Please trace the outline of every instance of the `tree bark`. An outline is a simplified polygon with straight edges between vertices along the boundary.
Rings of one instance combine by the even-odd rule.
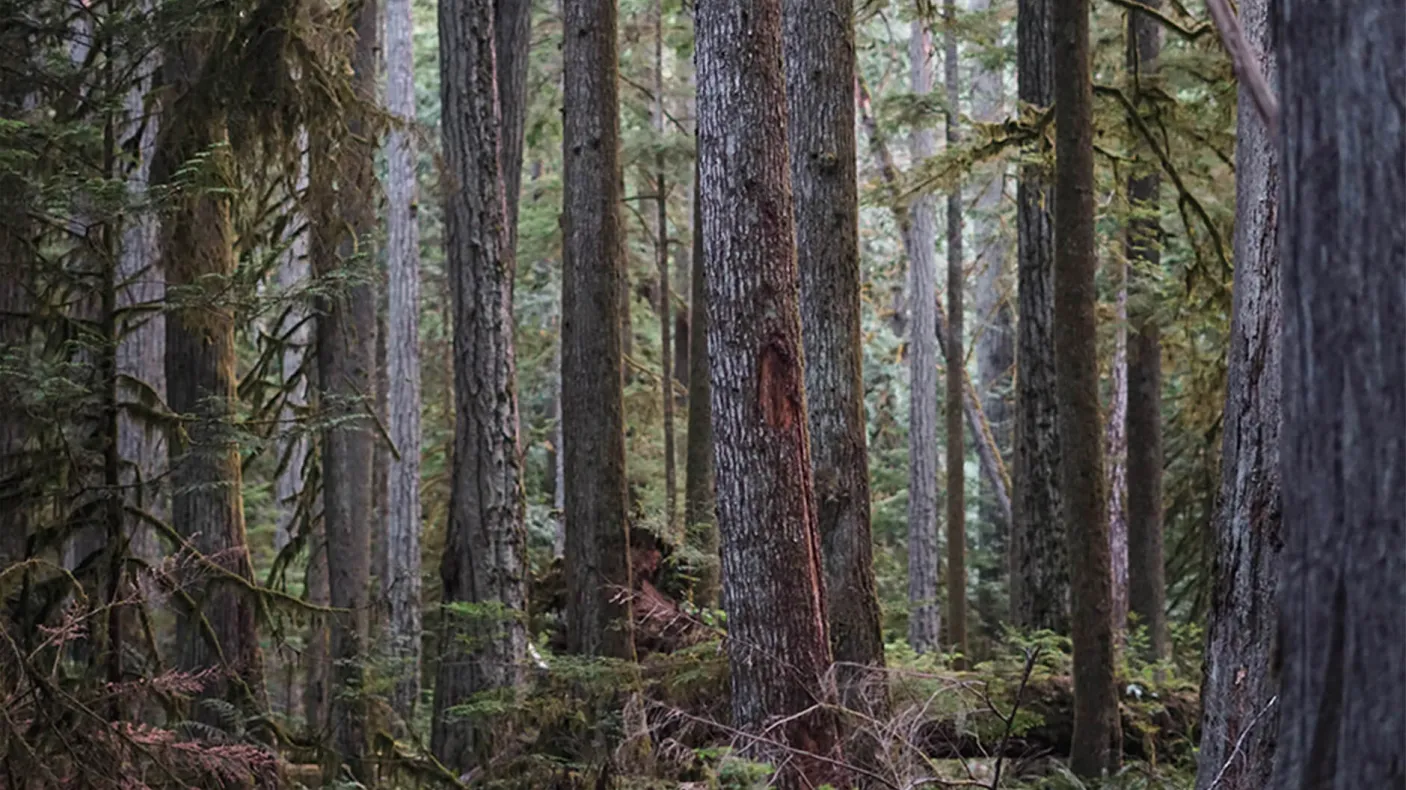
[[[1277,35],[1282,91],[1283,220],[1283,394],[1282,457],[1285,550],[1281,592],[1282,706],[1274,787],[1337,788],[1399,787],[1406,783],[1406,710],[1400,702],[1406,679],[1406,516],[1400,496],[1406,488],[1406,329],[1406,222],[1406,109],[1401,102],[1406,85],[1406,28],[1400,23],[1398,2],[1362,0],[1329,3],[1285,0],[1279,4]]]
[[[421,282],[420,275],[414,66],[412,0],[386,0],[387,109],[396,122],[387,135],[387,336],[386,340],[387,430],[396,455],[391,459],[388,475],[385,572],[380,584],[385,598],[394,685],[391,692],[391,706],[406,722],[412,718],[420,689],[421,633],[421,504],[420,500],[421,400],[419,325]]]
[[[1098,388],[1096,267],[1093,190],[1092,99],[1089,33],[1089,5],[1087,0],[1055,0],[1053,4],[1054,72],[1062,76],[1055,81],[1056,165],[1054,216],[1058,243],[1054,256],[1056,287],[1054,292],[1055,348],[1062,501],[1071,563],[1075,699],[1071,770],[1080,777],[1094,777],[1117,769],[1119,754],[1112,746],[1117,723],[1117,702],[1114,685],[1114,639],[1111,615],[1111,583],[1107,503],[1103,491],[1104,474]]]
[[[658,314],[660,325],[661,374],[660,378],[663,418],[665,481],[665,524],[668,534],[673,535],[677,524],[677,492],[674,408],[676,401],[673,384],[673,348],[671,334],[671,284],[669,270],[669,245],[665,161],[662,146],[656,157],[655,187],[656,191],[656,231],[655,248],[659,294]],[[664,143],[665,128],[663,53],[664,32],[662,0],[655,0],[655,70],[653,126],[660,146]]]
[[[565,43],[564,150],[565,168],[563,320],[563,413],[566,478],[567,641],[572,652],[629,659],[635,656],[629,592],[632,588],[628,549],[628,497],[625,464],[622,367],[622,332],[628,334],[628,322],[622,313],[630,296],[624,289],[625,267],[619,209],[622,185],[620,174],[615,0],[567,0],[565,7]]]
[[[869,485],[863,392],[854,84],[855,50],[851,0],[785,0],[783,9],[790,166],[793,187],[811,460],[826,585],[830,637],[834,660],[840,664],[838,679],[846,705],[878,716],[888,709],[886,695],[864,667],[883,667],[884,659],[879,607],[873,572]]]
[[[733,726],[754,734],[785,716],[788,720],[767,736],[800,753],[754,744],[748,751],[774,760],[777,786],[787,789],[846,783],[844,773],[831,761],[841,757],[837,718],[830,709],[813,706],[835,700],[826,619],[825,583],[810,464],[792,196],[788,169],[786,97],[783,71],[782,0],[715,0],[697,8],[701,180],[717,490],[728,630]]]
[[[963,336],[964,316],[963,203],[961,187],[956,185],[948,192],[946,212],[947,280],[948,318],[946,352],[947,361],[946,380],[947,552],[948,644],[959,656],[955,663],[957,669],[965,668],[970,652],[967,638],[966,586],[965,457],[962,414],[966,378]],[[959,118],[960,88],[958,66],[958,47],[955,29],[956,9],[953,0],[944,2],[944,70],[947,106],[946,115],[946,135],[949,148],[960,143]]]
[[[466,612],[449,612],[436,685],[431,749],[439,760],[461,772],[474,765],[485,766],[506,736],[501,723],[457,717],[450,710],[482,692],[500,690],[510,708],[515,689],[522,684],[527,650],[526,615],[526,539],[513,337],[512,274],[516,258],[509,244],[506,174],[503,167],[493,9],[483,0],[450,0],[439,5],[439,23],[443,140],[450,186],[446,210],[447,252],[454,317],[455,431],[449,528],[441,572],[445,602],[471,605]]]
[[[1279,246],[1279,165],[1273,134],[1256,116],[1248,86],[1239,86],[1236,150],[1236,219],[1234,239],[1235,276],[1227,380],[1219,505],[1213,523],[1216,546],[1215,580],[1202,683],[1203,710],[1196,789],[1207,790],[1218,781],[1220,790],[1259,790],[1271,784],[1279,708],[1271,703],[1280,689],[1276,657],[1279,611],[1277,597],[1283,549],[1280,450],[1281,410],[1281,295]],[[1259,64],[1270,83],[1276,84],[1276,58],[1271,39],[1270,0],[1242,0],[1240,17],[1247,39],[1259,53]]]
[[[701,556],[694,587],[694,602],[700,606],[718,606],[720,590],[719,545],[714,484],[710,369],[709,364],[707,303],[701,196],[697,193],[700,180],[696,172],[694,185],[693,256],[691,277],[689,389],[685,484],[685,523],[689,545]]]
[[[1126,235],[1127,274],[1135,299],[1131,314],[1126,404],[1128,607],[1147,632],[1152,658],[1159,660],[1168,656],[1165,608],[1165,578],[1163,552],[1161,390],[1161,350],[1160,331],[1151,305],[1156,279],[1153,273],[1161,265],[1159,208],[1160,176],[1155,164],[1139,166],[1127,183],[1130,217]],[[1134,96],[1140,100],[1147,90],[1157,86],[1157,65],[1163,33],[1159,21],[1144,13],[1131,11],[1129,21],[1128,67],[1134,78]],[[1148,4],[1158,8],[1160,0]]]
[[[909,498],[908,503],[908,596],[910,608],[908,634],[910,645],[920,653],[940,649],[941,611],[937,598],[940,563],[938,541],[937,343],[938,339],[935,248],[936,232],[933,199],[925,194],[916,197],[909,210],[912,243],[908,251],[911,275],[910,328]],[[913,20],[910,35],[909,54],[913,94],[925,95],[931,92],[930,42],[922,20]],[[912,158],[919,162],[933,155],[933,132],[920,127],[912,132]]]
[[[497,92],[500,117],[500,165],[503,176],[506,207],[506,249],[516,252],[526,118],[528,110],[527,82],[531,52],[531,0],[494,0],[494,42],[497,67]]]
[[[1106,478],[1105,483],[1111,579],[1111,614],[1113,627],[1120,641],[1126,628],[1128,607],[1128,528],[1125,506],[1127,483],[1127,460],[1128,442],[1126,433],[1128,396],[1127,315],[1127,261],[1113,256],[1109,261],[1114,293],[1113,349],[1109,367],[1110,398],[1103,426],[1105,446],[1104,457]]]
[[[1018,313],[1014,467],[1015,495],[1010,543],[1009,593],[1012,622],[1020,627],[1066,633],[1069,627],[1070,571],[1058,473],[1061,458],[1054,349],[1054,231],[1048,168],[1043,162],[1030,161],[1020,167],[1017,201],[1018,251],[1017,286]],[[1017,15],[1019,101],[1044,109],[1054,105],[1053,25],[1052,0],[1020,0]],[[1032,157],[1048,153],[1043,143],[1027,153]]]

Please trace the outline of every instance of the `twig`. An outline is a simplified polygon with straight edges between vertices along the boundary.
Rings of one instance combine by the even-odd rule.
[[[1254,717],[1246,728],[1239,736],[1229,757],[1219,771],[1207,790],[1214,790],[1220,784],[1228,769],[1241,751],[1244,741],[1259,721],[1277,702],[1278,696],[1274,695]]]
[[[1005,723],[1005,728],[997,754],[997,758],[993,770],[993,777],[989,790],[998,790],[1005,755],[1021,703],[1035,664],[1041,652],[1041,647],[1037,645],[1032,649],[1026,651],[1026,659],[1020,684],[1015,697],[1011,711],[1008,717],[1002,717]]]
[[[1237,17],[1225,0],[1205,0],[1216,26],[1221,40],[1231,60],[1233,69],[1238,79],[1250,92],[1258,114],[1272,136],[1277,132],[1279,110],[1277,101],[1260,67],[1260,55],[1245,38]]]

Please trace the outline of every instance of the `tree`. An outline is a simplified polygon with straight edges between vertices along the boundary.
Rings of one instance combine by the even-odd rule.
[[[1054,209],[1055,233],[1060,242],[1055,249],[1054,329],[1062,501],[1073,583],[1071,596],[1075,699],[1071,770],[1078,776],[1095,777],[1118,766],[1119,750],[1110,749],[1119,726],[1114,685],[1114,639],[1111,612],[1111,579],[1107,503],[1104,497],[1098,383],[1093,184],[1092,95],[1089,36],[1089,6],[1087,0],[1054,0],[1052,7],[1055,85],[1056,163]]]
[[[625,466],[621,331],[629,331],[621,313],[628,295],[621,286],[625,276],[619,208],[621,195],[615,0],[567,0],[564,5],[564,120],[565,202],[563,214],[562,409],[565,470],[567,613],[568,644],[575,653],[634,659],[630,590],[628,499]]]
[[[1017,290],[1018,309],[1014,479],[1014,516],[1010,538],[1009,594],[1012,622],[1021,627],[1067,632],[1069,621],[1070,572],[1058,474],[1061,456],[1056,388],[1054,297],[1054,238],[1048,168],[1040,161],[1029,161],[1020,167],[1017,200],[1018,250]],[[1053,23],[1052,0],[1020,0],[1017,16],[1019,101],[1044,109],[1054,106]],[[1030,154],[1047,154],[1038,148]]]
[[[450,0],[439,5],[441,89],[444,152],[451,185],[445,213],[454,331],[455,428],[449,527],[441,570],[445,601],[450,605],[436,687],[431,749],[441,761],[461,771],[486,763],[503,735],[490,724],[455,715],[451,709],[480,693],[496,691],[507,696],[506,705],[522,682],[527,648],[526,615],[526,538],[519,443],[512,300],[513,249],[508,246],[506,180],[501,157],[502,118],[498,99],[493,8],[481,0]]]
[[[386,107],[396,122],[387,135],[387,336],[386,340],[387,428],[395,453],[388,470],[385,579],[380,580],[385,597],[391,655],[398,664],[391,702],[397,713],[408,720],[413,714],[420,687],[421,605],[420,598],[420,468],[421,400],[419,330],[420,292],[417,163],[414,129],[416,115],[413,61],[413,20],[410,0],[386,0]]]
[[[1401,101],[1406,85],[1406,29],[1399,22],[1399,4],[1378,0],[1330,3],[1285,0],[1278,5],[1277,39],[1283,102],[1282,132],[1283,398],[1281,445],[1285,581],[1280,590],[1281,711],[1273,786],[1313,788],[1396,787],[1406,782],[1406,715],[1398,691],[1406,681],[1406,553],[1406,517],[1400,495],[1406,488],[1406,448],[1400,429],[1406,422],[1406,345],[1402,301],[1406,277],[1406,110]]]
[[[946,350],[947,363],[946,380],[947,549],[948,643],[961,656],[955,664],[962,669],[971,652],[967,640],[966,601],[965,453],[962,418],[965,378],[965,358],[963,347],[964,303],[963,218],[962,191],[958,184],[947,195],[946,218],[948,320]],[[947,0],[944,4],[944,70],[946,94],[946,135],[949,148],[957,145],[962,137],[958,128],[960,90],[955,2]]]
[[[521,187],[525,128],[528,106],[527,85],[531,47],[531,0],[494,0],[494,35],[497,70],[497,89],[500,118],[500,158],[506,202],[507,249],[515,251],[518,235],[518,222]]]
[[[1155,164],[1141,164],[1127,184],[1130,215],[1125,244],[1129,280],[1140,288],[1129,311],[1132,318],[1127,367],[1126,406],[1128,606],[1147,631],[1154,659],[1167,657],[1162,510],[1161,349],[1160,331],[1151,304],[1152,294],[1140,292],[1151,289],[1156,278],[1152,272],[1160,265],[1159,173]],[[1144,13],[1130,10],[1127,60],[1133,83],[1135,102],[1156,86],[1162,31],[1159,21]]]
[[[767,736],[784,747],[755,749],[779,766],[778,786],[796,788],[843,783],[844,775],[832,761],[840,756],[838,723],[831,709],[814,705],[835,699],[826,620],[825,582],[810,465],[793,210],[787,152],[781,0],[721,0],[698,6],[696,26],[699,91],[700,165],[717,492],[734,727],[753,734],[782,716],[787,720]]]
[[[693,201],[693,259],[691,272],[689,382],[685,483],[685,525],[689,544],[702,557],[694,586],[695,603],[701,606],[716,606],[719,601],[719,543],[714,486],[711,414],[711,393],[707,334],[708,330],[701,198],[698,192],[699,177],[696,172]]]
[[[1202,692],[1202,734],[1198,752],[1197,790],[1208,790],[1214,784],[1225,790],[1257,790],[1270,785],[1277,729],[1279,678],[1274,653],[1279,622],[1278,589],[1283,541],[1280,452],[1282,319],[1279,244],[1279,164],[1273,135],[1256,113],[1248,85],[1240,84],[1236,145],[1236,215],[1234,239],[1235,272],[1221,464],[1220,501],[1213,524],[1216,552],[1212,609],[1207,633]],[[1272,85],[1276,80],[1276,56],[1271,45],[1270,0],[1242,0],[1239,14],[1248,43],[1258,51],[1257,63]]]
[[[653,127],[660,147],[655,156],[656,225],[655,230],[655,253],[657,265],[658,302],[661,360],[661,389],[663,421],[665,496],[665,526],[668,534],[674,534],[677,521],[677,494],[674,409],[676,401],[673,380],[673,354],[671,316],[672,290],[669,273],[669,240],[667,202],[668,194],[663,146],[665,132],[664,73],[664,9],[662,0],[656,0],[654,8],[655,42]]]
[[[825,572],[831,644],[835,660],[843,666],[839,681],[848,706],[881,712],[887,705],[872,706],[861,684],[868,674],[857,667],[884,665],[880,616],[873,571],[869,484],[863,395],[854,82],[854,38],[852,4],[849,0],[786,0],[783,10],[790,168],[795,200],[795,218],[809,431],[817,514]]]
[[[941,615],[936,593],[939,583],[937,457],[937,305],[934,251],[936,234],[932,197],[923,193],[914,200],[909,211],[913,242],[909,251],[912,289],[909,353],[910,373],[908,543],[908,597],[910,606],[908,636],[910,644],[918,653],[939,649]],[[932,80],[928,34],[921,20],[912,21],[909,49],[912,90],[917,95],[930,94]],[[917,162],[933,155],[932,130],[918,127],[912,133],[912,156]]]

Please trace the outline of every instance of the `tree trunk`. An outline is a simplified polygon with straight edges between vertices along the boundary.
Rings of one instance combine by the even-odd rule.
[[[565,168],[563,320],[563,413],[566,480],[568,643],[572,652],[629,659],[635,657],[629,592],[632,588],[628,549],[628,497],[625,467],[622,368],[622,332],[628,334],[628,323],[622,315],[630,294],[622,288],[625,273],[619,205],[621,196],[615,0],[567,0],[565,7],[565,43],[564,150]]]
[[[328,422],[322,440],[324,524],[331,606],[344,611],[330,617],[330,728],[333,748],[358,778],[366,776],[366,700],[362,685],[369,633],[371,538],[374,514],[374,459],[377,436],[371,416],[375,407],[377,308],[373,239],[377,224],[374,164],[374,135],[368,118],[356,112],[348,120],[349,137],[335,156],[313,155],[313,187],[324,213],[315,224],[312,269],[319,280],[356,273],[343,289],[320,298],[317,330],[320,406]],[[368,0],[356,11],[352,43],[353,85],[361,101],[375,103],[380,30],[375,0]]]
[[[527,83],[531,51],[531,0],[495,0],[494,19],[494,35],[497,72],[497,92],[500,117],[500,165],[503,176],[506,207],[506,229],[505,248],[515,253],[521,189],[525,127],[528,105]],[[511,284],[513,272],[509,271],[509,280]]]
[[[1128,607],[1147,631],[1152,658],[1160,660],[1168,656],[1165,609],[1162,507],[1161,359],[1160,333],[1151,304],[1156,280],[1155,271],[1160,267],[1159,174],[1155,164],[1140,166],[1127,185],[1131,215],[1126,234],[1128,272],[1135,296],[1130,335],[1126,398]],[[1146,90],[1157,86],[1157,60],[1160,54],[1162,31],[1159,21],[1141,12],[1130,12],[1129,70],[1134,76],[1134,96],[1140,100]]]
[[[28,340],[33,327],[31,279],[34,275],[29,212],[33,196],[20,173],[8,168],[0,176],[0,360],[13,355],[18,362],[26,359]],[[0,376],[0,570],[25,559],[29,525],[30,496],[22,482],[29,472],[29,464],[24,456],[29,433],[28,418],[24,404],[25,397],[15,377]],[[0,81],[0,111],[6,119],[22,119],[26,95],[33,87],[14,73],[8,73]],[[0,28],[0,48],[22,60],[27,58],[30,45],[29,35],[16,24]]]
[[[505,737],[500,723],[456,717],[450,710],[480,693],[499,689],[511,709],[514,690],[522,684],[526,657],[526,529],[518,429],[512,295],[513,250],[509,245],[506,175],[502,166],[501,111],[498,103],[493,8],[476,0],[450,0],[439,5],[440,67],[444,149],[450,184],[446,209],[447,252],[454,317],[455,434],[449,528],[441,569],[445,602],[473,605],[469,612],[449,612],[436,687],[431,748],[438,759],[462,773],[474,765],[485,766]]]
[[[287,303],[276,333],[282,346],[280,354],[280,373],[285,391],[280,410],[279,468],[273,484],[278,512],[274,546],[280,551],[297,535],[299,514],[307,512],[299,507],[304,480],[305,467],[310,451],[310,441],[300,422],[309,404],[308,350],[312,333],[307,298],[302,291],[307,288],[310,273],[309,250],[310,229],[306,227],[306,214],[300,211],[296,201],[306,196],[309,185],[308,135],[305,130],[298,133],[299,169],[293,180],[296,195],[288,201],[288,211],[294,215],[276,275],[279,294]]]
[[[1110,396],[1106,418],[1103,423],[1105,447],[1104,456],[1106,478],[1105,483],[1111,580],[1111,614],[1113,627],[1120,641],[1126,628],[1128,605],[1128,527],[1125,512],[1125,495],[1127,484],[1127,388],[1128,372],[1127,349],[1127,268],[1125,259],[1114,257],[1109,260],[1114,293],[1113,351],[1109,369]]]
[[[319,616],[311,619],[307,634],[307,644],[302,655],[304,671],[303,711],[308,733],[319,740],[325,732],[328,722],[330,695],[330,648],[325,617]],[[305,580],[306,600],[311,604],[324,607],[330,605],[326,536],[323,519],[318,518],[312,522],[308,543],[309,549]]]
[[[948,325],[946,348],[947,365],[946,379],[947,552],[948,646],[960,655],[954,665],[959,669],[965,668],[970,651],[967,638],[966,601],[965,455],[962,422],[965,376],[965,359],[963,339],[964,312],[963,209],[961,188],[957,186],[948,193],[946,211]],[[949,149],[961,142],[958,126],[960,94],[958,67],[958,47],[955,29],[956,13],[954,0],[945,0],[944,69],[947,106],[946,115],[946,136]]]
[[[665,523],[667,534],[674,536],[677,522],[677,494],[674,407],[676,402],[673,384],[673,348],[671,334],[671,284],[669,270],[667,191],[664,156],[661,148],[656,157],[656,229],[655,252],[657,262],[661,357],[661,392],[663,416],[665,481]],[[655,100],[653,122],[659,145],[663,144],[665,132],[663,48],[664,37],[662,0],[656,0],[654,9],[655,23]]]
[[[887,710],[886,694],[877,692],[863,666],[882,667],[884,660],[880,616],[873,571],[863,385],[854,86],[854,35],[851,0],[784,0],[784,32],[791,177],[793,185],[808,416],[816,506],[825,572],[831,646],[835,661],[840,663],[839,683],[846,705],[878,716]]]
[[[1276,597],[1281,568],[1282,522],[1280,455],[1282,329],[1279,246],[1279,165],[1273,136],[1256,114],[1247,86],[1240,85],[1236,154],[1235,276],[1227,380],[1219,505],[1213,523],[1217,555],[1211,616],[1206,641],[1202,734],[1198,752],[1197,790],[1207,790],[1217,782],[1219,790],[1258,790],[1270,786],[1279,710],[1270,704],[1279,691],[1276,651],[1279,613]],[[1258,63],[1271,85],[1276,83],[1276,60],[1271,41],[1270,0],[1241,0],[1239,17],[1248,42],[1259,52]]]
[[[700,606],[718,606],[720,583],[719,568],[719,542],[714,485],[710,369],[709,365],[707,303],[701,197],[698,193],[700,179],[696,171],[693,204],[693,257],[691,277],[691,301],[690,354],[685,494],[685,523],[689,545],[702,557],[695,573],[694,602]]]
[[[184,442],[171,442],[172,525],[179,535],[210,562],[228,572],[252,582],[241,494],[242,476],[234,424],[237,377],[232,308],[219,299],[236,270],[229,200],[221,193],[192,189],[181,192],[167,220],[163,258],[168,284],[177,292],[167,313],[165,367],[169,409],[186,418]],[[211,573],[201,568],[182,590],[189,599],[180,605],[177,629],[178,667],[191,672],[219,666],[225,674],[202,694],[234,700],[250,712],[264,708],[263,662],[256,627],[256,602],[243,590],[225,580],[207,581]],[[203,42],[190,38],[166,53],[163,69],[169,102],[152,176],[154,183],[172,185],[193,157],[207,154],[204,177],[217,177],[232,167],[223,144],[227,139],[224,118],[196,107],[190,93],[203,68]],[[201,720],[213,719],[207,710]]]
[[[412,718],[420,689],[421,633],[421,530],[420,473],[421,393],[419,333],[420,277],[415,99],[412,0],[386,0],[387,109],[400,126],[392,126],[387,137],[387,336],[386,341],[387,427],[394,454],[388,472],[385,572],[380,584],[385,598],[394,685],[391,692],[391,706],[406,722]]]
[[[777,785],[786,789],[845,783],[846,776],[831,760],[841,757],[836,715],[814,704],[835,701],[826,619],[825,583],[810,464],[792,198],[788,168],[781,0],[715,0],[697,8],[697,22],[701,180],[717,487],[728,630],[733,726],[755,734],[782,716],[790,719],[768,735],[785,747],[754,750],[778,766]]]
[[[1054,72],[1062,76],[1055,81],[1056,165],[1054,216],[1058,243],[1054,255],[1056,286],[1054,294],[1056,385],[1061,449],[1061,487],[1072,577],[1072,593],[1075,705],[1071,770],[1080,777],[1095,777],[1118,768],[1118,750],[1111,748],[1117,724],[1107,502],[1104,496],[1098,385],[1096,267],[1093,190],[1092,109],[1088,0],[1055,0],[1053,4]]]
[[[1406,710],[1400,702],[1406,680],[1406,516],[1400,496],[1406,488],[1406,329],[1406,273],[1406,109],[1401,102],[1406,85],[1406,28],[1400,23],[1400,3],[1381,0],[1330,3],[1284,0],[1279,4],[1277,36],[1283,101],[1282,134],[1284,220],[1281,241],[1284,298],[1282,459],[1285,551],[1281,604],[1282,708],[1274,786],[1334,789],[1399,787],[1406,783]]]
[[[935,250],[936,232],[933,199],[925,194],[915,197],[910,209],[912,245],[908,251],[911,275],[910,330],[909,498],[908,505],[908,598],[910,607],[908,634],[910,645],[920,653],[940,649],[941,611],[937,598],[940,562],[938,544],[937,340],[938,342]],[[913,20],[909,48],[912,90],[919,96],[932,92],[929,36],[921,20]],[[921,127],[912,132],[912,159],[919,162],[933,155],[933,132]]]
[[[1017,201],[1018,248],[1017,293],[1018,305],[1014,472],[1016,497],[1009,541],[1009,596],[1012,622],[1019,627],[1067,633],[1069,627],[1070,571],[1058,473],[1061,458],[1054,349],[1054,238],[1048,168],[1043,162],[1030,161],[1020,167]],[[1019,101],[1044,109],[1054,105],[1053,27],[1052,0],[1020,0],[1017,15]],[[1041,146],[1028,155],[1047,155]]]

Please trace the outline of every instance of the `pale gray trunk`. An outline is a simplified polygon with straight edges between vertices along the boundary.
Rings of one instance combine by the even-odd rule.
[[[1124,501],[1127,481],[1127,439],[1126,435],[1127,395],[1127,262],[1118,255],[1109,260],[1115,292],[1115,317],[1113,347],[1108,373],[1111,392],[1104,427],[1106,487],[1112,581],[1112,617],[1115,630],[1121,632],[1126,626],[1128,607],[1128,528]]]
[[[674,349],[672,344],[671,307],[671,286],[669,270],[669,246],[667,204],[667,186],[664,168],[665,162],[662,147],[656,157],[656,204],[655,251],[658,279],[658,315],[660,323],[661,355],[661,395],[662,399],[665,478],[665,517],[666,535],[676,535],[677,511],[677,491],[674,408],[676,401],[672,375]],[[655,23],[655,70],[653,123],[658,145],[664,145],[665,125],[663,57],[664,37],[662,0],[656,0],[654,9]]]
[[[298,214],[290,221],[285,242],[287,247],[279,262],[277,281],[279,295],[288,301],[276,334],[281,341],[280,370],[285,391],[279,417],[280,429],[279,468],[274,482],[278,516],[275,535],[275,547],[280,551],[295,537],[300,511],[300,502],[307,459],[310,449],[310,438],[302,431],[301,418],[308,405],[308,350],[312,334],[308,305],[302,290],[307,287],[310,274],[309,237],[305,216]],[[298,136],[300,151],[299,171],[294,180],[297,201],[307,194],[308,176],[307,132],[302,130]],[[289,211],[296,211],[296,202],[289,200]]]

